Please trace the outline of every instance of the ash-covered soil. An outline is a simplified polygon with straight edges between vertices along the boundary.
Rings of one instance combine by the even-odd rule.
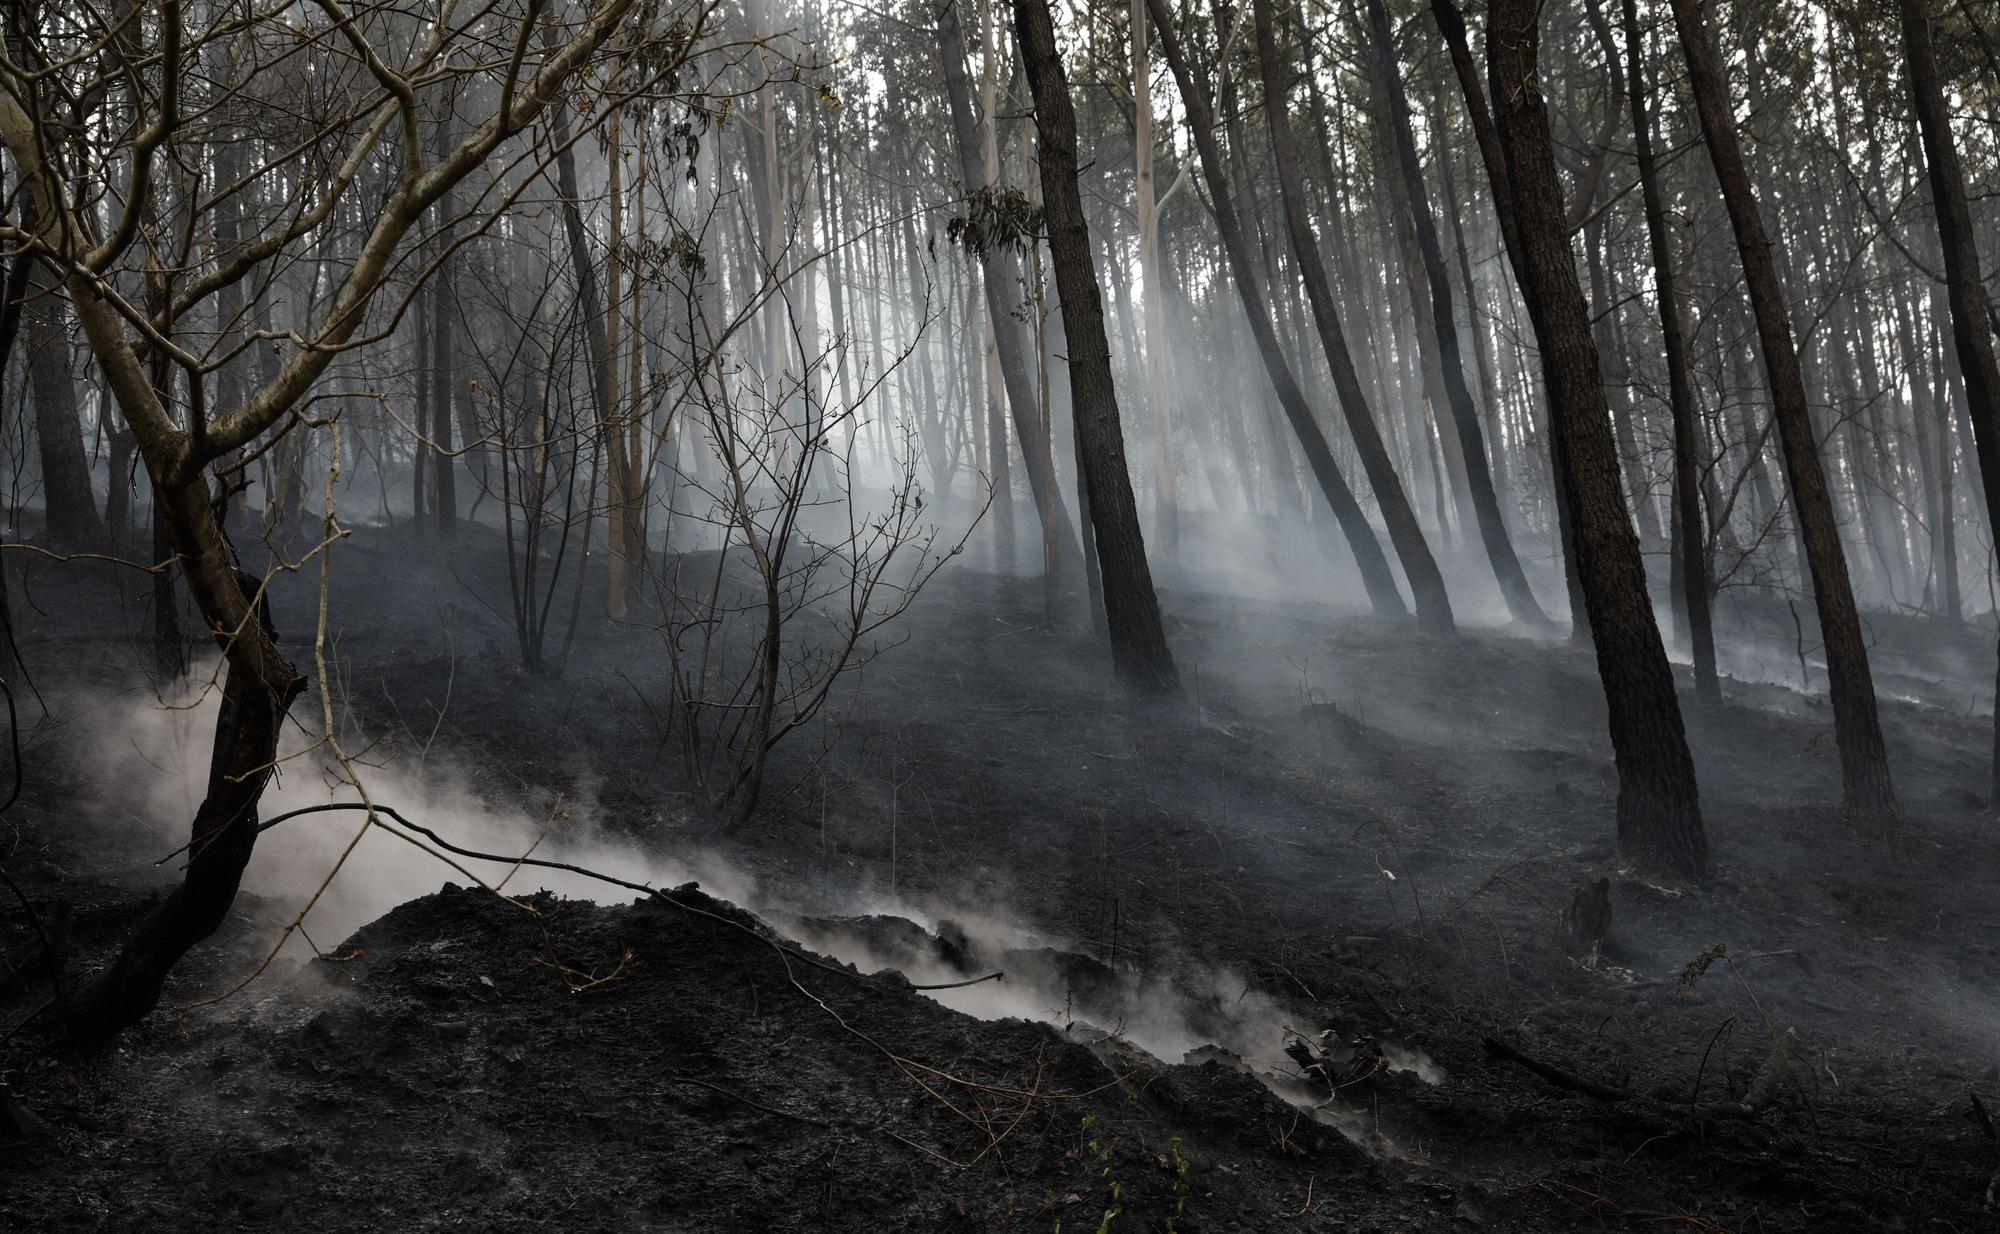
[[[636,853],[704,860],[736,874],[769,926],[691,889],[633,904],[611,887],[593,904],[450,890],[401,906],[314,961],[294,953],[222,1004],[157,1015],[106,1052],[77,1055],[22,1032],[0,1059],[38,1134],[0,1158],[0,1223],[22,1228],[872,1230],[1995,1229],[1986,1193],[2000,1159],[1972,1100],[2000,1103],[2000,831],[1985,800],[1992,633],[1879,614],[1870,618],[1903,817],[1863,830],[1841,818],[1829,711],[1799,680],[1785,606],[1727,604],[1728,702],[1705,711],[1683,695],[1718,871],[1707,886],[1658,886],[1618,868],[1611,844],[1615,782],[1590,652],[1492,629],[1437,643],[1314,601],[1317,561],[1279,563],[1302,587],[1251,601],[1221,592],[1232,545],[1193,527],[1187,574],[1164,574],[1163,602],[1190,696],[1185,706],[1137,705],[1109,685],[1105,653],[1087,634],[1042,626],[1039,583],[954,568],[897,630],[909,638],[853,678],[824,722],[783,749],[762,813],[732,830],[691,810],[677,750],[654,709],[666,663],[656,629],[587,617],[561,677],[522,673],[503,616],[505,559],[482,530],[438,560],[391,531],[365,531],[335,550],[339,707],[388,774],[449,757],[492,809],[586,820]],[[143,699],[145,595],[108,577],[30,566],[24,649],[53,714],[29,713],[25,796],[0,822],[0,862],[55,925],[75,980],[172,873],[149,863],[168,849],[88,737],[108,698]],[[177,973],[171,1003],[213,998],[252,971],[297,902],[253,883],[229,929]],[[926,995],[898,976],[831,970],[778,938],[931,984],[1007,971],[1006,980]],[[278,627],[303,657],[315,598],[302,578],[276,589]],[[1565,932],[1565,910],[1604,878],[1609,934],[1593,947]],[[1,1033],[48,994],[33,967],[0,989]],[[33,960],[34,932],[12,899],[0,904],[0,952]],[[1599,1090],[1588,1094],[1491,1055],[1488,1038]]]

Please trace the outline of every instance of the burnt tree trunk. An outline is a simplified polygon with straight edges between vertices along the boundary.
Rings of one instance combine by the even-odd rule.
[[[1729,104],[1718,55],[1699,0],[1672,0],[1672,9],[1689,68],[1690,85],[1737,242],[1768,379],[1788,483],[1810,573],[1825,648],[1846,809],[1862,817],[1892,815],[1895,801],[1861,625],[1813,427],[1790,319],[1770,241],[1760,214]]]
[[[1572,251],[1549,123],[1538,75],[1538,0],[1493,0],[1487,34],[1488,71],[1506,180],[1494,183],[1495,197],[1508,197],[1513,217],[1508,239],[1540,347],[1557,458],[1572,501],[1576,557],[1609,715],[1609,728],[1620,778],[1617,823],[1620,852],[1642,867],[1682,875],[1700,875],[1709,861],[1695,778],[1671,671],[1652,610],[1639,543],[1626,507],[1598,357]]]
[[[1046,225],[1063,315],[1076,439],[1090,502],[1089,515],[1099,555],[1114,663],[1121,679],[1140,688],[1165,693],[1179,693],[1178,673],[1165,638],[1126,462],[1102,306],[1077,179],[1077,144],[1075,115],[1047,0],[1014,0],[1016,31],[1034,101]]]
[[[425,293],[428,297],[428,371],[431,418],[430,430],[435,449],[418,442],[417,449],[432,469],[431,497],[437,537],[442,544],[454,539],[458,514],[453,446],[455,383],[453,373],[454,343],[452,325],[454,302],[450,227],[456,211],[453,194],[447,191],[434,207],[438,268],[432,272]],[[433,129],[433,157],[441,157],[450,144],[444,120]]]
[[[1990,526],[2000,530],[2000,361],[1996,361],[1994,335],[1964,178],[1935,59],[1929,12],[1924,0],[1899,0],[1911,89],[1919,122],[1944,261],[1952,320]],[[2000,800],[2000,718],[1996,718],[1990,791],[1994,800]]]
[[[8,263],[4,286],[0,291],[0,409],[4,409],[5,378],[19,335],[23,294],[34,266],[34,258],[23,251]],[[0,680],[10,691],[15,684],[23,681],[23,666],[18,658],[4,556],[0,554]],[[0,434],[6,430],[4,410],[0,410]],[[20,409],[17,402],[13,410],[17,415]]]
[[[210,761],[207,792],[193,819],[185,880],[135,927],[115,960],[80,989],[64,1009],[63,1021],[71,1036],[86,1040],[106,1038],[143,1017],[157,1004],[167,976],[183,954],[213,933],[228,913],[258,835],[257,803],[274,769],[283,719],[307,681],[278,651],[266,604],[258,603],[253,618],[235,630],[212,629],[227,663]],[[233,607],[249,606],[259,580],[235,571],[203,479],[199,473],[183,478],[154,477],[159,522],[168,529],[192,588],[203,597],[204,611],[227,611],[214,602],[224,587],[237,591]]]
[[[1430,0],[1430,9],[1446,45],[1460,87],[1477,146],[1492,188],[1495,212],[1516,285],[1525,288],[1526,282],[1513,205],[1506,188],[1509,173],[1497,126],[1471,52],[1463,17],[1453,0]],[[1578,569],[1570,484],[1565,475],[1566,462],[1552,430],[1550,458],[1559,537],[1572,616],[1571,641],[1585,645],[1591,638],[1588,609]]]

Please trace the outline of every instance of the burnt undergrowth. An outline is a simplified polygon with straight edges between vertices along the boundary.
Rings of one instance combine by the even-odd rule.
[[[5,1150],[7,1220],[71,1228],[1057,1229],[1168,1229],[1983,1229],[1996,1149],[1972,1102],[2000,1088],[1995,828],[1979,797],[1983,734],[1953,670],[1956,633],[1878,617],[1878,649],[1911,699],[1884,703],[1905,813],[1890,830],[1840,818],[1829,715],[1783,680],[1791,648],[1757,681],[1758,611],[1736,612],[1739,675],[1720,708],[1688,708],[1718,875],[1705,886],[1653,883],[1619,867],[1611,842],[1612,773],[1589,652],[1491,630],[1440,643],[1296,599],[1243,600],[1169,588],[1168,631],[1189,671],[1187,707],[1138,709],[1115,693],[1089,637],[1041,625],[1037,583],[951,572],[813,729],[774,761],[772,798],[747,826],[722,828],[695,811],[647,699],[652,629],[587,622],[562,678],[511,667],[500,621],[467,599],[501,563],[473,547],[435,564],[370,531],[336,575],[341,704],[386,768],[449,755],[487,801],[541,818],[555,799],[639,852],[705,853],[753,886],[758,919],[692,888],[630,904],[446,890],[398,907],[341,943],[317,936],[224,1004],[154,1017],[106,1052],[6,1047],[25,1140]],[[0,833],[0,855],[76,972],[115,943],[164,879],[161,839],[99,774],[88,714],[61,701],[84,686],[130,690],[140,639],[103,586],[38,590],[24,645],[53,713],[27,723],[25,792]],[[169,1002],[192,1004],[240,981],[298,905],[253,895],[176,977]],[[46,997],[33,925],[13,901],[0,906],[7,1027]],[[279,628],[297,638],[306,598],[279,596]],[[998,971],[1008,978],[948,993],[912,989]]]

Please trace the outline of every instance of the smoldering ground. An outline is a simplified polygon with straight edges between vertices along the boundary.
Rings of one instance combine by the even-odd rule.
[[[1893,835],[1855,830],[1832,812],[1838,780],[1822,705],[1786,686],[1731,683],[1726,707],[1689,716],[1721,878],[1700,897],[1620,871],[1609,839],[1615,786],[1589,651],[1496,630],[1436,645],[1297,594],[1246,601],[1186,584],[1165,592],[1172,639],[1192,671],[1185,709],[1134,710],[1093,671],[1102,652],[1087,633],[1041,627],[1039,584],[958,566],[892,634],[900,639],[775,767],[773,806],[747,827],[717,832],[682,795],[674,757],[633,695],[657,687],[658,635],[643,627],[586,624],[564,677],[510,670],[498,617],[456,600],[504,562],[472,549],[441,571],[395,550],[394,532],[363,531],[341,549],[338,700],[371,795],[468,848],[556,857],[663,887],[694,880],[824,954],[930,985],[1005,970],[1008,979],[911,998],[894,1052],[945,1071],[975,1039],[985,1084],[1034,1090],[1034,1039],[955,1036],[949,1007],[1040,1022],[1049,1042],[1098,1051],[1102,1084],[1135,1075],[1143,1115],[1201,1141],[1200,1186],[1229,1212],[1297,1212],[1341,1151],[1306,1138],[1314,1112],[1174,1089],[1187,1051],[1212,1043],[1291,1092],[1395,1170],[1419,1169],[1499,1228],[1549,1228],[1567,1208],[1540,1185],[1575,1155],[1614,1145],[1595,1187],[1630,1207],[1692,1206],[1726,1225],[1750,1183],[1811,1199],[1812,1224],[1874,1212],[1881,1186],[1920,1188],[1929,1212],[1960,1212],[1986,1168],[1964,1098],[1998,1062],[1991,907],[1955,874],[1994,841],[1978,809],[1983,731],[1978,719],[1911,702],[1886,708],[1907,814]],[[574,1069],[500,1029],[526,1012],[577,1050],[592,1001],[658,987],[713,1010],[618,1030],[667,1058],[698,1040],[740,1096],[788,1111],[825,1081],[820,1063],[767,1066],[802,1049],[829,1059],[867,1101],[930,1100],[881,1055],[844,1056],[839,1022],[809,1001],[769,1022],[791,986],[773,953],[568,909],[581,938],[420,906],[374,937],[348,928],[461,875],[385,834],[369,837],[306,920],[325,953],[375,955],[352,968],[290,943],[285,964],[225,1004],[185,1015],[190,1063],[373,1049],[371,1001],[434,987],[447,1002],[403,1027],[417,1066],[477,1087],[462,1124],[557,1115],[544,1084],[468,1082],[420,1024],[461,1024],[527,1069]],[[200,718],[141,696],[49,690],[63,726],[41,738],[29,796],[35,844],[102,905],[82,907],[78,938],[101,948],[134,892],[172,879],[150,861],[184,842]],[[180,1004],[218,994],[252,971],[359,823],[340,815],[296,818],[266,833],[240,915],[168,992]],[[1655,1114],[1581,1098],[1485,1056],[1485,1035],[1666,1110],[1688,1100],[1764,1100],[1760,1118],[1689,1140]],[[1289,1033],[1341,1051],[1405,1049],[1436,1066],[1438,1083],[1390,1070],[1337,1092],[1301,1073]],[[1030,1120],[1051,1151],[1017,1159],[1035,1187],[1075,1188],[1078,1113],[1055,1108]],[[1599,945],[1577,947],[1560,925],[1573,889],[1609,878],[1612,928]],[[131,1061],[95,1080],[170,1109],[184,1080]],[[266,814],[329,796],[311,756],[288,762]],[[615,902],[602,888],[524,869],[506,887]],[[800,968],[833,1016],[887,1003]],[[1878,646],[1934,647],[1926,625],[1880,621]],[[83,1169],[154,1176],[146,1159],[90,1149]],[[312,627],[306,599],[280,594],[275,620],[290,640]],[[614,1209],[646,1184],[580,1167]],[[786,1054],[714,1025],[784,1023]],[[1685,966],[1718,941],[1735,956],[1683,989]],[[1167,1156],[1164,1140],[1121,1121],[1117,1148]],[[671,1103],[619,1117],[694,1132]],[[156,800],[118,787],[161,768],[175,776]],[[428,1185],[429,1174],[382,1164],[388,1191]],[[258,1104],[295,1096],[282,1070],[260,1080]],[[548,959],[611,984],[576,995]],[[496,1205],[543,1202],[543,1184],[525,1180]],[[1224,1166],[1268,1189],[1254,1200],[1225,1186]],[[327,1004],[325,977],[374,971]],[[31,1098],[61,1077],[42,1069],[17,1080]],[[778,1199],[785,1220],[810,1223],[814,1203]],[[303,1116],[257,1143],[313,1136]],[[1405,1181],[1369,1200],[1402,1212]],[[170,1203],[211,1212],[163,1181]],[[895,1125],[934,1152],[953,1144]]]

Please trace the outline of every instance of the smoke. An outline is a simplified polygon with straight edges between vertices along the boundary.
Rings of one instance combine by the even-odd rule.
[[[696,881],[720,897],[747,904],[756,899],[754,880],[720,861],[663,859],[610,832],[589,788],[533,806],[483,795],[478,772],[441,750],[393,751],[378,745],[358,754],[354,770],[370,801],[399,811],[463,848],[515,857],[531,854],[666,887]],[[243,882],[245,890],[277,905],[275,930],[305,909],[304,932],[324,949],[395,906],[471,876],[516,895],[544,889],[575,899],[603,899],[610,888],[604,883],[563,871],[454,858],[462,870],[366,821],[359,810],[301,816],[276,826],[261,836]],[[139,693],[73,699],[66,711],[89,714],[90,764],[102,769],[102,795],[91,809],[96,818],[145,850],[164,855],[187,843],[189,823],[205,794],[209,750],[221,692],[212,667],[198,669],[163,697]],[[265,819],[302,807],[362,800],[313,731],[291,724],[280,748],[280,766],[259,807]]]
[[[927,992],[939,1003],[979,1019],[1021,1018],[1047,1022],[1092,1049],[1120,1073],[1142,1062],[1133,1050],[1167,1063],[1217,1062],[1249,1073],[1271,1091],[1372,1152],[1393,1157],[1401,1152],[1370,1116],[1331,1095],[1327,1077],[1404,1073],[1426,1084],[1442,1084],[1445,1074],[1421,1049],[1377,1037],[1361,1022],[1319,1023],[1312,1014],[1252,987],[1240,974],[1223,967],[1183,965],[1171,973],[1142,971],[1077,953],[1066,940],[1026,931],[1008,915],[964,911],[958,905],[982,900],[955,896],[942,907],[888,898],[862,900],[859,915],[828,918],[789,917],[782,924],[806,945],[868,971],[894,969],[920,985],[953,983],[999,971],[1004,978]],[[1324,1075],[1307,1069],[1313,1059],[1321,1060]]]
[[[769,888],[712,853],[667,860],[611,833],[589,790],[537,804],[488,797],[476,772],[444,751],[419,748],[391,753],[375,748],[355,764],[369,801],[395,809],[462,847],[515,857],[531,854],[666,888],[697,881],[710,893],[758,913],[805,946],[871,973],[893,968],[918,985],[944,985],[997,971],[1005,978],[925,992],[945,1007],[982,1019],[1019,1018],[1047,1023],[1126,1070],[1134,1048],[1168,1064],[1216,1059],[1256,1076],[1273,1092],[1377,1152],[1394,1152],[1377,1130],[1349,1117],[1319,1081],[1302,1076],[1286,1043],[1321,1038],[1323,1027],[1227,969],[1184,965],[1172,974],[1145,972],[1083,954],[1071,940],[1028,930],[992,886],[918,901],[869,889],[820,886]],[[263,833],[244,879],[244,889],[273,907],[253,924],[267,947],[302,912],[303,923],[281,952],[294,958],[331,947],[395,906],[471,876],[516,895],[543,889],[575,899],[600,900],[624,895],[602,882],[569,872],[455,858],[461,869],[377,826],[359,810],[293,818]],[[148,854],[178,850],[205,791],[208,752],[221,694],[211,665],[161,697],[139,692],[71,698],[65,709],[90,736],[104,791],[90,809],[100,825]],[[283,743],[278,774],[262,799],[263,818],[310,806],[362,799],[313,732],[294,724]],[[1385,1068],[1436,1083],[1443,1077],[1422,1052],[1385,1040],[1374,1044]],[[1342,1025],[1326,1037],[1342,1041],[1354,1028]]]

